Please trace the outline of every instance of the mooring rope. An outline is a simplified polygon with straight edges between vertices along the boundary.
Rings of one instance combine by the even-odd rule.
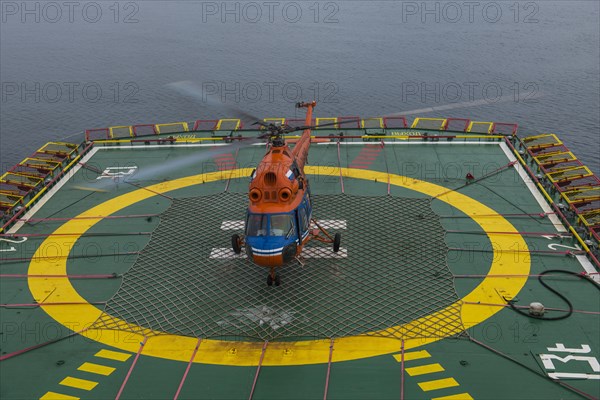
[[[481,181],[497,174],[515,165],[518,161],[513,161],[490,172],[478,178],[473,179],[473,180],[453,189],[448,189],[448,190],[434,196],[430,198],[432,200],[436,199],[446,194],[457,191],[470,185],[474,183],[477,183]]]
[[[120,388],[115,398],[115,400],[119,399],[125,387],[125,386],[129,379],[133,370],[136,365],[140,355],[148,339],[145,335],[143,340],[140,344],[139,350],[137,352],[134,359]]]
[[[177,400],[188,374],[191,367],[195,358],[199,348],[202,341],[202,338],[198,338],[195,348],[189,361],[186,368],[177,390],[174,396],[173,400]]]
[[[106,301],[90,301],[88,302],[57,302],[47,303],[41,302],[43,303],[26,303],[4,304],[0,304],[0,307],[5,308],[20,308],[24,309],[29,308],[36,308],[44,306],[53,306],[76,305],[106,305]]]
[[[332,357],[334,349],[334,338],[331,338],[330,341],[329,350],[328,363],[326,377],[323,400],[327,399],[329,385],[332,361]]]
[[[3,263],[11,263],[26,262],[35,260],[50,259],[61,259],[65,258],[70,259],[81,259],[103,257],[114,256],[112,257],[138,255],[142,253],[139,250],[134,252],[112,253],[101,254],[97,254],[85,255],[86,254],[78,255],[74,255],[70,254],[66,255],[39,256],[30,257],[12,258],[0,258]]]
[[[270,341],[266,340],[263,345],[261,354],[257,368],[254,378],[253,382],[249,396],[249,400],[252,400],[253,396],[255,390],[259,375],[262,365],[267,346],[269,342]]]
[[[75,217],[49,218],[37,218],[21,219],[17,219],[16,221],[28,223],[53,222],[62,221],[82,220],[93,219],[111,219],[134,218],[148,218],[153,217],[160,216],[160,214],[133,214],[131,215],[124,215],[102,216],[97,216]]]
[[[572,310],[556,308],[545,307],[544,309],[550,311],[558,311],[567,312],[572,311],[570,312],[578,313],[596,315],[600,315],[600,312],[591,311],[583,310]],[[494,303],[469,302],[465,302],[462,304],[477,305],[488,306],[507,307],[511,307],[510,304]],[[530,306],[522,306],[512,305],[516,308],[523,309],[528,309]]]
[[[467,234],[481,234],[486,235],[493,234],[504,235],[502,234],[510,235],[533,236],[544,236],[563,237],[568,238],[571,236],[561,236],[560,234],[549,232],[551,233],[545,232],[537,232],[505,231],[474,231],[476,230],[471,231],[451,230],[446,230],[446,233]]]
[[[585,254],[585,250],[575,251],[570,250],[566,251],[540,250],[523,250],[501,249],[485,249],[463,248],[449,248],[448,251],[464,251],[481,252],[492,253],[496,252],[515,253],[529,253],[547,255],[581,255]]]
[[[93,237],[98,236],[130,236],[151,235],[152,232],[118,232],[114,233],[110,232],[98,232],[96,233],[42,233],[12,234],[0,234],[0,237],[12,238],[25,237],[33,237],[31,238],[40,237],[63,236]]]
[[[0,278],[57,278],[80,279],[112,279],[117,278],[122,276],[114,273],[112,274],[98,274],[80,275],[74,274],[76,275],[40,275],[32,274],[34,275],[26,274],[0,274]]]
[[[528,218],[538,216],[536,217],[544,218],[549,215],[557,215],[553,212],[542,212],[540,213],[506,213],[502,214],[498,213],[494,214],[484,214],[462,215],[439,215],[440,218],[467,218],[471,219],[474,217],[512,217],[510,218],[517,217],[524,217]]]
[[[21,355],[33,350],[44,347],[48,345],[62,341],[62,340],[70,338],[74,336],[79,335],[87,331],[90,328],[86,328],[80,331],[70,333],[65,336],[42,343],[9,353],[5,355],[0,356],[0,362],[11,358],[16,356]]]

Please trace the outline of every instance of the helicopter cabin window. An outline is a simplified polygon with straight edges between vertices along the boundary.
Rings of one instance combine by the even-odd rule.
[[[268,216],[263,214],[250,214],[248,218],[247,224],[246,235],[249,236],[267,236]]]
[[[294,232],[294,227],[291,214],[277,214],[271,216],[270,233],[271,236],[284,236],[288,237]]]
[[[305,232],[308,228],[308,220],[307,216],[306,211],[304,208],[300,208],[299,211],[299,221],[301,226],[300,227],[301,232]]]

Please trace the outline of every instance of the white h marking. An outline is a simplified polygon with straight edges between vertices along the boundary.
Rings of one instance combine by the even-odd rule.
[[[318,224],[325,229],[347,229],[347,225],[346,220],[317,220]],[[245,222],[242,220],[227,220],[222,222],[221,229],[224,230],[244,230],[245,226]],[[310,229],[316,229],[317,227],[312,221],[311,224]]]
[[[307,247],[302,250],[301,255],[304,258],[329,258],[334,259],[347,258],[348,253],[346,248],[340,248],[337,253],[333,252],[333,249],[329,247]],[[209,258],[214,259],[226,259],[247,258],[246,254],[243,252],[239,254],[235,254],[231,248],[213,248]]]

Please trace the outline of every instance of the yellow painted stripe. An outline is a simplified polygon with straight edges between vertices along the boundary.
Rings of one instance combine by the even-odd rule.
[[[69,376],[64,379],[58,384],[62,385],[76,388],[84,390],[91,390],[99,383],[93,381],[71,377]]]
[[[404,361],[409,361],[431,357],[430,352],[429,354],[427,350],[420,350],[422,351],[418,351],[408,352],[404,353]],[[399,354],[394,354],[393,356],[398,362],[402,362],[402,357],[401,353]]]
[[[78,400],[81,398],[54,392],[48,392],[41,397],[40,396],[40,400]]]
[[[130,354],[108,350],[103,349],[94,355],[98,357],[115,360],[123,362],[130,358],[132,354]]]
[[[471,396],[467,393],[461,393],[459,394],[452,395],[446,396],[433,398],[432,400],[473,400],[473,397]]]
[[[411,376],[415,376],[427,374],[437,372],[445,371],[445,369],[438,363],[434,363],[436,364],[430,364],[421,366],[406,368],[406,372]]]
[[[459,386],[458,382],[453,378],[446,378],[444,379],[434,380],[425,382],[417,383],[423,391],[429,391],[441,389],[451,387]]]
[[[85,362],[85,363],[81,365],[77,370],[81,371],[102,375],[107,376],[111,374],[111,373],[115,371],[115,368],[97,364],[93,363]]]

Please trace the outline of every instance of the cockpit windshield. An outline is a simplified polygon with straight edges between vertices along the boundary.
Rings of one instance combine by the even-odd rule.
[[[294,232],[293,214],[249,214],[248,219],[246,233],[247,236],[284,236],[288,239]]]
[[[268,231],[267,232],[268,222],[268,215],[264,214],[249,214],[246,232],[246,236],[266,236]]]
[[[271,216],[271,220],[270,233],[271,236],[284,236],[289,237],[293,231],[293,227],[292,216],[289,214],[277,214]]]

